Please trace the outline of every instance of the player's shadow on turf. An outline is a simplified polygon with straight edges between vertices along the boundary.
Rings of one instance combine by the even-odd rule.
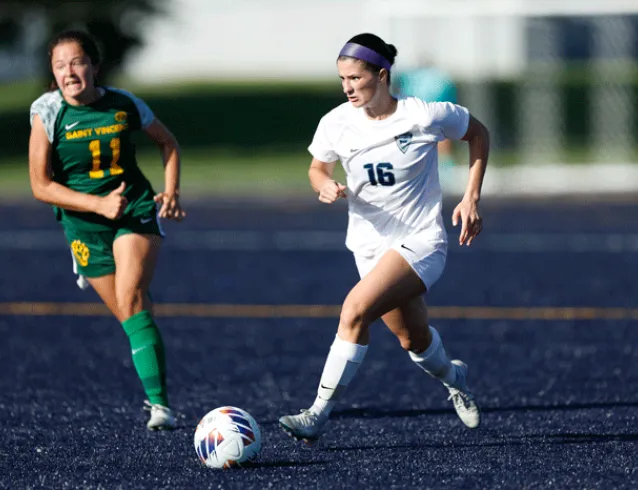
[[[575,433],[565,433],[561,434],[538,434],[506,437],[498,441],[478,441],[475,443],[453,443],[453,447],[493,447],[516,446],[529,446],[530,444],[565,445],[591,444],[615,442],[633,442],[638,441],[638,434],[601,434],[583,433],[579,434]],[[447,444],[441,444],[440,447],[447,447]]]
[[[332,452],[350,451],[381,450],[396,450],[400,449],[409,450],[421,450],[425,448],[438,449],[446,447],[450,447],[450,445],[440,444],[429,444],[416,443],[412,444],[401,444],[379,445],[344,446],[319,447],[317,451]]]
[[[388,418],[413,417],[425,415],[438,415],[454,413],[453,408],[429,409],[416,409],[394,410],[388,410],[372,408],[359,408],[357,409],[348,409],[336,411],[331,415],[332,419],[366,418]]]
[[[633,408],[638,407],[638,402],[593,402],[589,403],[585,402],[579,403],[568,403],[544,404],[518,405],[496,407],[481,407],[481,411],[486,413],[493,412],[526,411],[550,411],[555,410],[562,411],[566,411],[586,409],[613,408]]]
[[[367,408],[347,409],[335,411],[332,416],[333,419],[364,418],[387,418],[414,417],[428,415],[435,415],[454,414],[453,407],[448,408],[418,409],[390,410],[379,408]],[[595,403],[577,403],[546,405],[519,405],[496,407],[481,407],[481,412],[488,413],[538,411],[564,411],[588,409],[609,408],[631,408],[638,407],[638,402],[597,402]]]
[[[559,433],[561,434],[540,435],[532,436],[533,438],[552,439],[557,439],[554,441],[546,441],[555,444],[574,444],[585,443],[608,442],[629,442],[638,441],[638,433],[623,434],[605,433],[601,434],[589,433]]]
[[[549,445],[582,444],[590,444],[616,442],[633,442],[638,441],[638,434],[570,434],[551,434],[547,435],[539,434],[510,437],[504,437],[499,440],[478,440],[474,442],[416,442],[412,444],[399,444],[320,447],[319,451],[332,452],[375,450],[413,450],[420,451],[424,449],[467,448],[478,448],[516,446],[527,446],[542,443]]]
[[[299,467],[318,466],[322,466],[326,464],[326,461],[302,461],[304,462],[296,461],[257,461],[255,462],[245,463],[240,467],[243,469],[255,469],[274,468]]]

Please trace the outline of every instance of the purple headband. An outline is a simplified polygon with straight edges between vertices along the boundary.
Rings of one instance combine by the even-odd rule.
[[[392,64],[384,56],[369,48],[356,43],[346,43],[339,54],[339,56],[346,56],[351,57],[368,62],[386,69],[386,70],[390,71]]]

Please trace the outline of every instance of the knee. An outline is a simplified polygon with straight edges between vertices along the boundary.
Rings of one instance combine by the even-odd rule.
[[[340,328],[350,331],[359,332],[367,328],[369,321],[367,318],[367,308],[361,303],[346,300],[342,308],[340,319]]]
[[[132,290],[119,293],[117,295],[117,305],[119,317],[123,319],[126,319],[144,310],[144,294],[139,290]]]

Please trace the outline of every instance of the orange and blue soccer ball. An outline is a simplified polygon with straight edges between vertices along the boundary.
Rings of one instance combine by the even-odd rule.
[[[230,406],[223,406],[215,409],[206,414],[198,424],[194,437],[194,445],[198,456],[204,465],[211,468],[223,469],[239,466],[256,458],[261,448],[261,435],[259,426],[253,417],[247,412],[239,408]]]

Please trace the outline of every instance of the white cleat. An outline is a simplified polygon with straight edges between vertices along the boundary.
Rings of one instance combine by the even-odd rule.
[[[452,400],[453,404],[458,416],[465,425],[470,428],[477,428],[480,424],[481,417],[480,410],[475,400],[474,396],[469,389],[466,382],[467,376],[467,365],[459,360],[454,360],[450,362],[456,366],[457,378],[453,386],[447,386],[450,393],[448,400]]]
[[[149,430],[172,430],[176,428],[177,424],[175,416],[170,408],[157,404],[152,404],[148,401],[145,401],[145,410],[150,411],[150,418],[146,425]]]
[[[318,439],[327,421],[327,417],[322,417],[309,410],[302,410],[300,414],[296,415],[290,415],[282,416],[279,420],[280,427],[289,435],[297,440],[300,440],[309,445],[313,445]]]

